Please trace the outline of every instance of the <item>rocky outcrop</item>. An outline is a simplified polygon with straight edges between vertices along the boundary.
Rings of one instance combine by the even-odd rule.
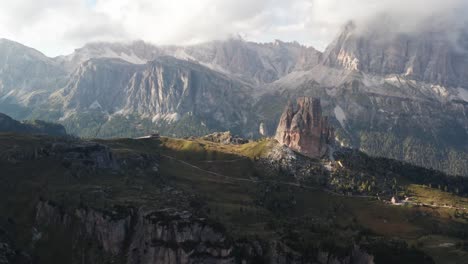
[[[0,160],[15,163],[26,161],[46,159],[58,160],[67,168],[76,169],[79,167],[93,169],[119,169],[119,164],[110,148],[104,145],[92,142],[69,140],[71,141],[64,140],[59,142],[48,142],[41,146],[35,146],[30,148],[22,149],[15,147],[6,147],[0,156]]]
[[[226,132],[216,132],[212,134],[202,137],[202,139],[216,143],[228,144],[232,144],[239,145],[248,143],[249,141],[240,137],[236,136],[234,136],[228,131]]]
[[[268,175],[275,177],[278,175],[286,176],[299,183],[302,182],[321,184],[327,181],[328,174],[321,162],[318,162],[296,152],[284,145],[272,141],[268,148],[269,150],[256,160],[256,164]]]
[[[74,175],[78,177],[81,175],[86,175],[101,170],[124,171],[131,168],[134,174],[139,174],[145,172],[152,174],[158,174],[159,168],[159,155],[134,152],[120,152],[112,150],[109,146],[97,142],[80,140],[73,138],[60,138],[60,140],[47,138],[42,136],[36,136],[37,144],[22,148],[14,145],[5,145],[0,154],[0,161],[11,163],[19,163],[27,161],[44,160],[49,160],[57,161]],[[20,135],[15,137],[21,138]]]
[[[118,165],[116,160],[110,148],[104,145],[91,142],[78,142],[74,144],[59,143],[55,143],[51,145],[51,154],[58,158],[62,159],[66,166],[85,166],[94,168],[99,169],[117,169]]]
[[[223,230],[211,225],[204,218],[197,218],[187,211],[179,211],[172,209],[166,209],[153,212],[141,213],[137,216],[137,222],[134,235],[130,245],[132,252],[129,257],[128,263],[228,263],[232,262],[232,244],[227,241]]]
[[[361,249],[357,246],[355,246],[350,255],[343,258],[339,258],[327,252],[319,252],[318,257],[318,263],[323,264],[374,264],[374,256],[370,255]]]
[[[280,144],[284,144],[292,149],[312,158],[319,158],[325,155],[328,149],[328,145],[334,140],[334,130],[330,125],[327,117],[322,116],[322,112],[319,98],[312,98],[302,97],[297,99],[297,105],[293,105],[290,101],[288,104],[280,119],[275,138]]]
[[[44,243],[54,243],[48,238],[53,237],[50,232],[66,232],[68,237],[74,241],[73,247],[78,247],[81,241],[86,241],[88,251],[78,248],[73,248],[71,252],[75,252],[71,259],[86,260],[86,263],[99,263],[100,256],[93,255],[91,245],[95,244],[104,251],[99,255],[106,255],[106,259],[114,263],[140,264],[151,263],[179,264],[194,263],[217,263],[221,264],[242,263],[264,263],[281,264],[292,263],[349,264],[354,263],[373,264],[373,257],[357,247],[350,251],[348,256],[337,257],[331,253],[319,250],[315,262],[306,259],[300,254],[279,241],[274,240],[265,242],[253,239],[247,240],[233,241],[227,234],[223,227],[204,218],[197,217],[190,212],[171,208],[156,210],[137,209],[128,207],[118,207],[109,212],[88,208],[78,208],[71,212],[66,212],[59,206],[47,201],[40,201],[36,208],[35,225],[34,229],[37,234],[37,241]]]
[[[265,123],[263,122],[261,122],[259,126],[259,134],[264,137],[267,137],[269,133],[267,132],[269,132],[267,127]]]
[[[122,256],[126,256],[125,264],[148,263],[164,263],[171,264],[194,263],[233,263],[233,244],[227,240],[222,228],[209,223],[206,219],[193,216],[190,212],[168,208],[160,210],[150,210],[127,208],[120,208],[108,213],[88,208],[77,209],[72,213],[64,213],[52,203],[43,201],[38,204],[36,212],[36,223],[38,230],[46,231],[48,226],[54,225],[65,230],[78,240],[91,239],[100,246],[111,259],[117,260]]]

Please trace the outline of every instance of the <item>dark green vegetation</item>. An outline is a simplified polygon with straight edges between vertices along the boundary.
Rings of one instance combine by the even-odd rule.
[[[176,122],[169,123],[165,121],[154,123],[150,118],[141,118],[135,115],[123,116],[117,115],[108,120],[105,114],[98,112],[89,112],[77,115],[67,120],[64,124],[68,131],[74,134],[89,138],[101,138],[124,137],[136,137],[153,133],[155,130],[165,135],[170,135],[184,137],[194,135],[204,135],[216,131],[202,126],[202,120],[194,116],[186,115]]]
[[[61,125],[47,122],[39,120],[35,120],[20,122],[15,120],[8,116],[4,114],[0,113],[0,132],[11,132],[27,134],[32,134],[30,133],[39,134],[43,134],[55,136],[62,136],[66,135],[66,129]]]
[[[115,115],[110,118],[107,114],[100,111],[85,111],[71,115],[70,117],[63,121],[58,121],[61,115],[45,109],[44,113],[34,113],[30,115],[20,116],[18,118],[42,118],[51,122],[56,122],[60,123],[65,127],[69,134],[76,135],[85,138],[104,138],[127,137],[137,137],[153,133],[156,131],[163,135],[177,137],[186,137],[194,135],[200,136],[212,133],[218,131],[223,131],[227,129],[215,121],[207,120],[194,115],[184,115],[174,122],[170,122],[162,120],[154,122],[149,118],[142,118],[137,115]],[[239,127],[234,127],[229,129],[238,133],[241,131]]]
[[[279,148],[273,140],[263,140],[240,145],[221,144],[199,139],[186,140],[169,138],[151,139],[78,140],[37,136],[2,134],[0,138],[0,229],[0,239],[11,249],[9,254],[0,252],[13,262],[22,259],[31,260],[36,263],[110,263],[126,263],[131,256],[138,255],[142,263],[146,253],[157,247],[168,254],[184,248],[188,252],[202,241],[190,240],[182,243],[157,237],[152,239],[138,233],[142,219],[152,219],[163,227],[176,221],[177,230],[189,234],[195,224],[200,223],[225,236],[225,241],[208,244],[216,248],[232,248],[222,260],[271,263],[275,256],[283,254],[292,263],[338,259],[374,256],[375,263],[463,263],[467,256],[468,218],[466,198],[452,194],[456,191],[448,184],[446,190],[435,185],[443,180],[454,179],[438,173],[406,165],[398,162],[342,152],[335,157],[345,166],[333,165],[331,172],[323,168],[324,161],[308,160],[309,175],[303,178],[290,166],[285,166],[289,154],[277,160],[268,159]],[[410,195],[413,200],[434,206],[419,206],[415,203],[401,206],[392,206],[375,198],[377,194],[387,201],[394,192]],[[209,256],[206,252],[197,257],[200,264],[206,262]],[[423,180],[425,175],[436,181],[430,186]],[[149,224],[144,233],[153,234]],[[168,215],[168,208],[179,213]],[[453,207],[438,207],[444,203]],[[263,248],[260,254],[254,247]],[[380,184],[388,178],[389,184]],[[145,242],[137,245],[138,238]],[[151,213],[140,216],[142,211]],[[359,187],[367,182],[366,188]]]
[[[460,176],[447,177],[447,175],[442,172],[431,169],[428,169],[412,165],[404,162],[383,158],[379,158],[371,157],[361,152],[353,150],[348,150],[336,154],[336,158],[343,160],[343,164],[347,167],[355,171],[361,171],[371,175],[386,175],[389,181],[392,185],[399,186],[398,182],[401,181],[405,183],[409,182],[438,189],[450,193],[463,196],[468,196],[468,178]]]
[[[411,162],[417,165],[440,170],[444,170],[456,175],[466,176],[468,168],[468,155],[466,151],[466,132],[460,131],[459,127],[454,127],[447,123],[443,132],[451,130],[455,134],[442,136],[450,142],[444,142],[434,138],[422,138],[417,135],[423,135],[423,133],[417,134],[421,131],[415,131],[410,135],[401,138],[400,133],[384,131],[377,132],[363,131],[359,134],[361,145],[361,149],[372,156],[386,157],[392,159],[396,159]],[[410,120],[403,121],[411,124]],[[457,138],[462,140],[457,142]]]

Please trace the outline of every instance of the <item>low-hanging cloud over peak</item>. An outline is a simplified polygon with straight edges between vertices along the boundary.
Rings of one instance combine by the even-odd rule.
[[[18,0],[12,1],[0,0],[0,37],[12,39],[38,49],[52,56],[71,52],[76,48],[92,41],[124,41],[141,39],[158,44],[170,44],[183,45],[224,38],[234,35],[240,35],[248,40],[266,42],[278,39],[289,41],[296,41],[322,49],[331,41],[347,21],[352,20],[361,26],[377,15],[384,14],[399,22],[395,26],[396,31],[414,31],[431,21],[441,20],[453,29],[466,23],[465,15],[468,10],[468,5],[465,0],[333,0],[198,0],[61,0]]]

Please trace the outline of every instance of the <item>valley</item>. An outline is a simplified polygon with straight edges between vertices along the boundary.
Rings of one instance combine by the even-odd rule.
[[[392,263],[392,252],[398,252],[398,263],[430,263],[450,260],[457,264],[466,257],[467,211],[448,207],[441,208],[412,204],[397,206],[386,203],[392,196],[384,186],[376,186],[377,196],[370,192],[361,190],[359,180],[363,172],[383,180],[372,168],[376,166],[383,172],[391,173],[396,163],[370,160],[359,163],[340,154],[334,156],[344,167],[333,161],[331,172],[323,166],[331,161],[310,159],[284,149],[273,140],[254,141],[240,145],[217,143],[200,138],[187,139],[161,138],[94,140],[82,140],[42,136],[4,134],[0,135],[3,196],[1,224],[4,236],[12,240],[11,245],[37,263],[47,263],[49,258],[60,258],[67,263],[84,257],[89,264],[104,261],[123,262],[158,260],[169,263],[181,261],[186,258],[202,262],[213,260],[229,263],[235,259],[244,259],[250,262],[265,261],[269,263],[300,263],[308,259],[328,263],[333,259],[341,263],[347,258],[373,258],[378,263]],[[429,188],[403,174],[392,174],[398,179],[397,190],[407,193],[415,201],[437,204],[451,204],[467,208],[468,200],[436,188]],[[167,225],[175,230],[152,233],[154,237],[143,238],[135,233],[143,226],[146,230]],[[344,179],[348,177],[355,179],[355,185],[347,187],[330,184],[333,179]],[[75,237],[76,244],[64,244],[70,235]],[[347,168],[348,159],[362,168]],[[183,232],[180,238],[169,236],[172,232]],[[271,159],[271,155],[283,155],[281,159]],[[138,221],[154,219],[152,224]],[[334,172],[346,170],[349,175]],[[201,230],[194,226],[206,226]],[[465,182],[458,187],[468,186]]]
[[[468,4],[463,0],[389,0],[385,1],[301,0],[280,1],[244,0],[170,0],[95,0],[43,1],[19,0],[2,3],[0,10],[0,264],[425,264],[468,264],[468,16]]]

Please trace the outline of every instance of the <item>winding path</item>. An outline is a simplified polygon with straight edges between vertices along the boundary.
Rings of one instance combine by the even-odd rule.
[[[177,159],[177,158],[161,154],[161,156],[178,162],[190,167],[210,174],[227,179],[237,181],[247,182],[254,183],[271,183],[289,186],[297,187],[310,190],[319,190],[324,191],[335,196],[345,197],[362,198],[369,198],[376,199],[376,197],[374,196],[357,195],[351,196],[340,194],[326,189],[304,185],[297,183],[280,181],[268,180],[258,180],[242,178],[233,177],[214,172],[206,170],[182,160]],[[241,158],[236,160],[242,160]],[[234,160],[231,161],[234,162]]]
[[[210,171],[206,170],[177,158],[161,154],[161,156],[178,162],[190,167],[213,175],[227,179],[237,181],[255,183],[271,183],[289,186],[297,187],[310,190],[320,190],[328,193],[335,196],[355,198],[377,199],[379,198],[375,196],[359,195],[351,195],[351,196],[338,193],[323,188],[315,187],[304,185],[298,183],[288,182],[269,180],[258,180],[242,178],[233,177]],[[424,206],[434,208],[448,208],[462,210],[467,210],[467,208],[458,207],[452,206],[438,205],[434,205],[423,203],[407,202],[410,204],[418,206]],[[234,162],[245,159],[236,159],[234,160],[207,161],[202,162]],[[404,204],[398,204],[394,206],[400,206]]]

